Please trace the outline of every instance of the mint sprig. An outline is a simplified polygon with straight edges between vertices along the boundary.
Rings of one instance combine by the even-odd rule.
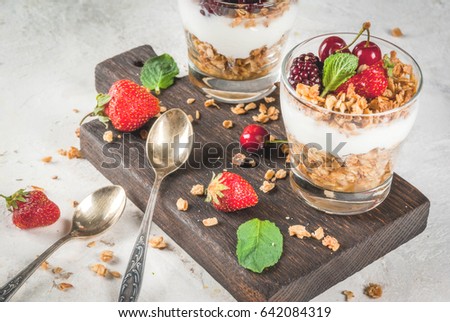
[[[161,89],[166,89],[171,86],[174,82],[174,78],[179,74],[179,69],[174,59],[168,54],[164,54],[159,56],[151,58],[145,62],[141,72],[140,78],[143,86],[151,90],[154,90],[157,95],[160,94]]]
[[[349,79],[356,74],[356,70],[358,67],[359,58],[354,55],[346,53],[335,53],[327,58],[324,63],[323,72],[323,77],[322,81],[324,88],[321,94],[321,97],[325,97],[326,94],[337,89],[341,85]]]
[[[386,53],[383,58],[383,63],[384,67],[386,70],[389,77],[392,77],[393,75],[393,70],[395,66],[395,65],[391,60],[390,58]]]
[[[246,222],[239,227],[237,233],[238,242],[236,251],[239,264],[245,268],[257,273],[262,273],[265,268],[275,265],[281,257],[283,250],[283,237],[278,227],[273,223],[267,220],[263,221],[257,219],[253,219]]]

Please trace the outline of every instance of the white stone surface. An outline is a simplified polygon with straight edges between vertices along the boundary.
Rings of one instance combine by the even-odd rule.
[[[100,61],[137,46],[148,43],[159,53],[170,52],[186,71],[186,51],[182,27],[174,0],[96,1],[28,1],[0,0],[0,193],[7,194],[29,184],[45,187],[50,198],[58,203],[62,211],[62,220],[48,228],[22,232],[13,226],[9,214],[0,203],[0,285],[13,276],[64,233],[64,222],[72,217],[71,200],[80,200],[94,190],[109,183],[86,160],[67,160],[57,155],[56,149],[79,145],[73,133],[81,116],[93,108],[95,95],[94,67]],[[449,251],[450,239],[449,228],[450,216],[448,190],[450,179],[449,157],[450,153],[450,110],[445,103],[450,99],[450,73],[448,56],[450,51],[450,2],[441,0],[361,1],[303,0],[301,14],[296,24],[292,44],[319,33],[357,30],[364,19],[372,20],[374,34],[395,42],[414,55],[423,69],[425,82],[421,98],[421,110],[416,124],[405,146],[396,171],[430,197],[432,206],[428,226],[424,233],[317,297],[315,301],[343,301],[341,291],[347,289],[355,291],[357,301],[368,300],[361,292],[367,282],[377,282],[384,285],[384,301],[450,301]],[[119,272],[124,270],[140,222],[141,212],[129,202],[121,222],[100,239],[114,242],[116,246],[110,247],[99,243],[93,248],[86,248],[86,241],[74,241],[60,249],[49,261],[53,265],[75,273],[69,280],[76,288],[63,293],[52,287],[53,275],[39,269],[14,297],[14,301],[116,301],[120,281],[105,280],[95,276],[87,269],[90,264],[98,262],[98,255],[102,250],[111,249],[118,255],[118,261],[110,266]],[[170,249],[163,251],[149,249],[146,278],[140,301],[225,301],[234,299],[177,245],[169,239]],[[399,26],[405,34],[405,38],[393,39],[388,29]],[[46,165],[39,160],[46,155],[54,155],[54,162]],[[154,225],[152,234],[165,235]],[[74,114],[72,108],[78,108],[82,113]],[[56,174],[61,178],[55,181],[50,178]]]

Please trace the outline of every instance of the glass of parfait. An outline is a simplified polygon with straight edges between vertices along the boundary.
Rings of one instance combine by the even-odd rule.
[[[416,61],[403,49],[385,40],[375,37],[361,43],[364,53],[353,48],[352,54],[345,44],[355,38],[355,33],[324,34],[307,40],[299,44],[290,51],[282,63],[281,88],[281,107],[290,148],[291,184],[295,192],[307,203],[313,207],[330,214],[361,214],[381,204],[389,193],[393,176],[394,164],[401,146],[412,128],[418,113],[418,100],[422,85],[422,73]],[[338,84],[332,74],[338,72],[348,68],[344,83]],[[337,55],[332,53],[338,50]]]
[[[189,62],[189,76],[192,83],[201,88],[204,92],[220,101],[232,103],[242,103],[254,101],[267,95],[276,88],[274,84],[278,79],[283,50],[298,13],[298,0],[178,0],[179,9],[186,34]]]

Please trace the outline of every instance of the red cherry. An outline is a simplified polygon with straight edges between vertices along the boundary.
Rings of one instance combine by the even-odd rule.
[[[343,48],[347,46],[345,41],[341,38],[337,36],[331,36],[322,41],[321,45],[320,45],[318,54],[321,61],[324,62],[329,56],[333,54],[338,50]],[[347,48],[342,51],[342,52],[346,53],[350,53],[349,49]]]
[[[353,54],[359,58],[359,65],[363,65],[364,64],[370,66],[378,62],[382,59],[382,54],[381,50],[378,45],[372,42],[362,41],[355,46],[352,52]]]
[[[269,132],[263,127],[259,125],[253,124],[246,127],[243,131],[240,138],[240,143],[242,148],[251,153],[256,152],[263,148],[264,144],[269,137]]]

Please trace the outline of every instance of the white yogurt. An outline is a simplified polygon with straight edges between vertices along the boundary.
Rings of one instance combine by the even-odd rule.
[[[213,15],[202,15],[200,12],[201,8],[197,1],[189,0],[178,0],[179,8],[182,19],[185,29],[197,37],[200,41],[209,43],[221,54],[227,57],[236,59],[249,57],[252,50],[266,46],[270,47],[278,42],[283,36],[289,32],[293,25],[297,15],[297,6],[294,5],[280,17],[273,19],[267,28],[262,24],[260,19],[267,19],[265,18],[259,18],[255,27],[245,28],[243,23],[235,27],[231,27],[232,19],[228,17],[217,16]]]
[[[327,133],[331,133],[332,139],[332,151],[342,142],[346,144],[339,150],[338,155],[342,157],[352,154],[364,154],[376,148],[382,148],[387,149],[395,147],[405,140],[414,124],[418,111],[417,106],[411,107],[409,115],[405,118],[400,118],[385,124],[381,124],[367,129],[358,129],[356,135],[349,135],[342,133],[337,129],[326,124],[326,123],[318,121],[307,115],[290,102],[288,95],[282,95],[281,100],[283,117],[287,132],[295,138],[299,142],[303,144],[313,143],[318,144],[324,149],[327,147]]]

